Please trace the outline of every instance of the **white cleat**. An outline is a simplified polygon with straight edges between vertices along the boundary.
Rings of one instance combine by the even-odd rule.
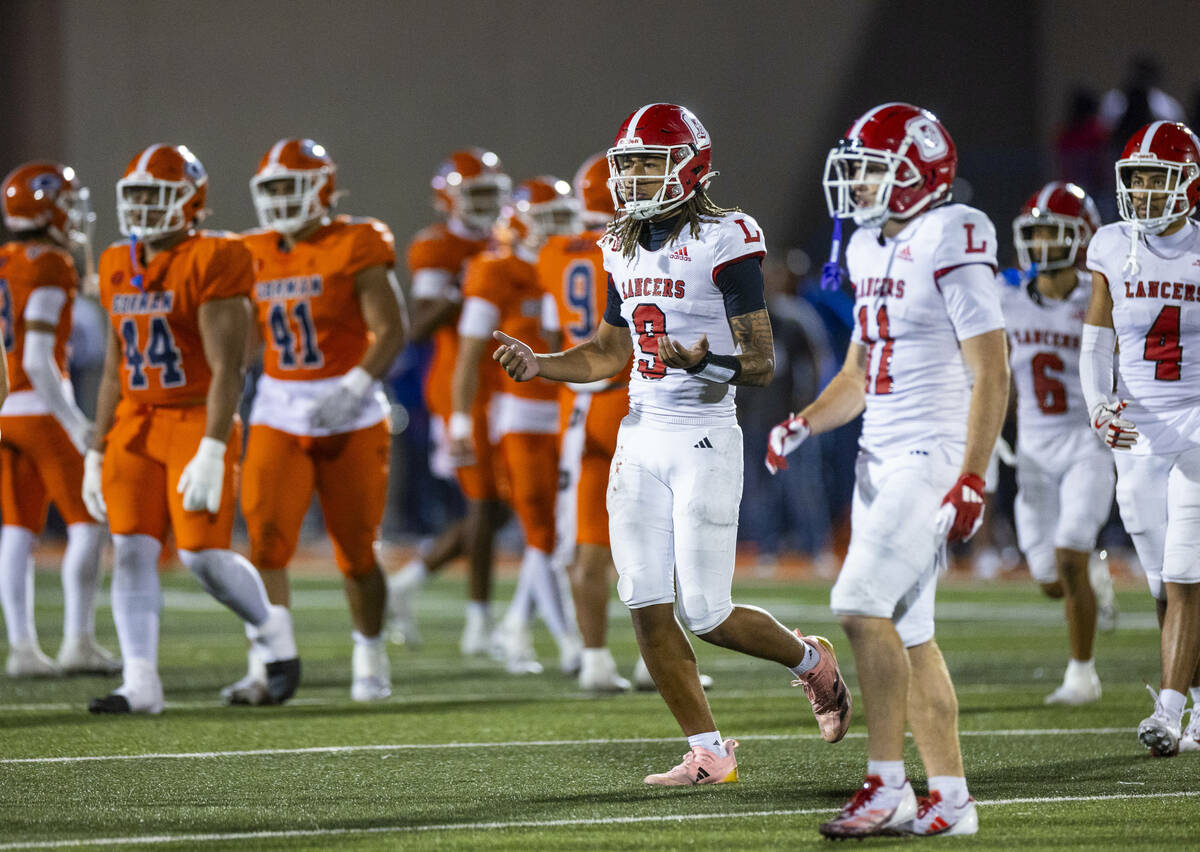
[[[1180,723],[1172,719],[1170,715],[1162,706],[1157,693],[1147,685],[1148,689],[1155,698],[1154,712],[1140,723],[1137,731],[1139,740],[1150,752],[1152,757],[1174,757],[1181,751],[1181,736]]]
[[[1088,572],[1089,580],[1096,598],[1097,610],[1097,630],[1104,632],[1113,632],[1117,627],[1119,611],[1115,596],[1115,592],[1108,561],[1097,554],[1093,553],[1089,561]]]
[[[560,662],[560,670],[565,676],[574,677],[581,673],[583,647],[581,638],[576,634],[571,634],[559,640]]]
[[[122,662],[110,652],[98,644],[94,637],[75,637],[69,640],[65,640],[58,653],[56,662],[63,674],[94,674],[111,675],[120,673],[122,669]]]
[[[1189,724],[1182,734],[1179,745],[1179,752],[1200,752],[1200,716],[1195,705],[1187,711],[1190,715],[1190,720]]]
[[[503,662],[508,673],[517,675],[540,674],[543,670],[542,664],[538,661],[533,646],[531,634],[527,624],[514,625],[510,624],[503,624],[496,630],[495,645],[503,651]]]
[[[495,632],[489,616],[468,609],[462,635],[460,639],[460,650],[463,656],[469,657],[478,656],[488,656],[498,661],[503,661],[503,651],[497,647],[495,639]]]
[[[124,665],[124,678],[121,686],[108,695],[92,699],[88,705],[88,711],[94,714],[140,714],[157,715],[163,712],[165,704],[161,680],[153,664],[146,660],[134,660]]]
[[[59,676],[62,672],[57,663],[42,652],[35,641],[31,641],[12,646],[9,652],[6,663],[6,672],[9,677],[19,678],[52,677]]]
[[[412,560],[397,572],[387,578],[387,631],[390,641],[396,644],[405,644],[415,647],[421,645],[421,638],[416,624],[414,612],[417,596],[427,576],[427,571],[423,563],[418,560]]]
[[[593,693],[618,693],[630,691],[632,685],[630,681],[620,676],[610,651],[606,648],[599,649],[584,649],[582,657],[578,681],[580,690]]]
[[[978,819],[974,798],[969,796],[963,804],[956,806],[950,805],[942,799],[940,793],[934,790],[929,797],[918,797],[918,806],[916,815],[910,823],[902,829],[903,832],[920,836],[948,836],[971,835],[978,833]]]
[[[386,644],[381,636],[372,641],[355,643],[352,655],[352,675],[351,698],[357,702],[371,702],[385,700],[391,696],[390,665],[387,655]]]
[[[1100,700],[1102,693],[1101,682],[1093,670],[1075,675],[1066,675],[1061,686],[1045,698],[1044,703],[1048,705],[1058,704],[1076,706],[1094,702]]]
[[[644,692],[657,691],[657,687],[643,659],[639,656],[633,675],[633,686],[637,691]],[[699,673],[700,686],[706,691],[713,687],[713,678],[703,673]]]
[[[232,684],[223,688],[220,693],[223,703],[230,705],[261,706],[276,703],[271,700],[267,686],[266,665],[253,646],[248,653],[248,672],[243,678]]]

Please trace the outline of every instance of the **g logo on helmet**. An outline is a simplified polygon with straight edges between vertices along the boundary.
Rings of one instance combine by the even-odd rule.
[[[923,116],[917,116],[908,121],[905,126],[908,135],[913,139],[917,153],[921,160],[928,162],[936,160],[946,155],[948,151],[948,144],[944,135],[938,126],[934,122]]]

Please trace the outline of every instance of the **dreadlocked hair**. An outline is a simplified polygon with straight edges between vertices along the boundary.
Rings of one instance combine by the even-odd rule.
[[[675,225],[666,242],[668,244],[674,242],[682,232],[685,225],[689,228],[692,238],[698,237],[702,223],[715,221],[726,214],[734,212],[741,212],[739,207],[724,208],[717,205],[708,197],[704,187],[697,187],[693,196],[675,211],[671,211],[677,218]],[[644,231],[648,226],[648,220],[638,219],[625,215],[617,218],[609,224],[605,235],[612,237],[615,245],[626,258],[632,257],[636,251]]]

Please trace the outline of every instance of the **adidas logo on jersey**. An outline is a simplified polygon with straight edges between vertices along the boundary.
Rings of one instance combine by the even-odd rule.
[[[694,448],[713,448],[713,445],[710,440],[708,436],[705,437],[695,444],[694,443]]]
[[[910,246],[906,244],[899,251],[896,256],[901,260],[912,261],[913,257],[911,251]]]
[[[690,262],[691,259],[688,254],[686,245],[669,254],[669,259],[673,260],[688,261]]]

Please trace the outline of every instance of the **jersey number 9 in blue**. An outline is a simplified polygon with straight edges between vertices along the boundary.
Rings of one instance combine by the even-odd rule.
[[[568,307],[577,314],[579,320],[567,329],[574,340],[584,340],[591,336],[596,327],[596,307],[594,297],[594,271],[590,262],[578,261],[567,266],[564,275],[565,301]]]
[[[146,370],[153,367],[159,370],[160,385],[164,388],[178,387],[186,383],[186,377],[181,364],[182,356],[176,345],[169,324],[164,316],[154,316],[149,319],[149,339],[144,351],[141,349],[136,321],[132,318],[126,318],[122,322],[120,331],[124,350],[124,356],[129,375],[129,385],[131,389],[145,389],[150,386]]]
[[[269,308],[268,321],[272,343],[278,354],[278,362],[281,369],[311,369],[323,366],[323,356],[317,345],[315,328],[312,316],[310,303],[306,300],[299,300],[288,312],[284,302],[273,302]],[[299,331],[299,347],[289,320],[289,313],[296,321]]]

